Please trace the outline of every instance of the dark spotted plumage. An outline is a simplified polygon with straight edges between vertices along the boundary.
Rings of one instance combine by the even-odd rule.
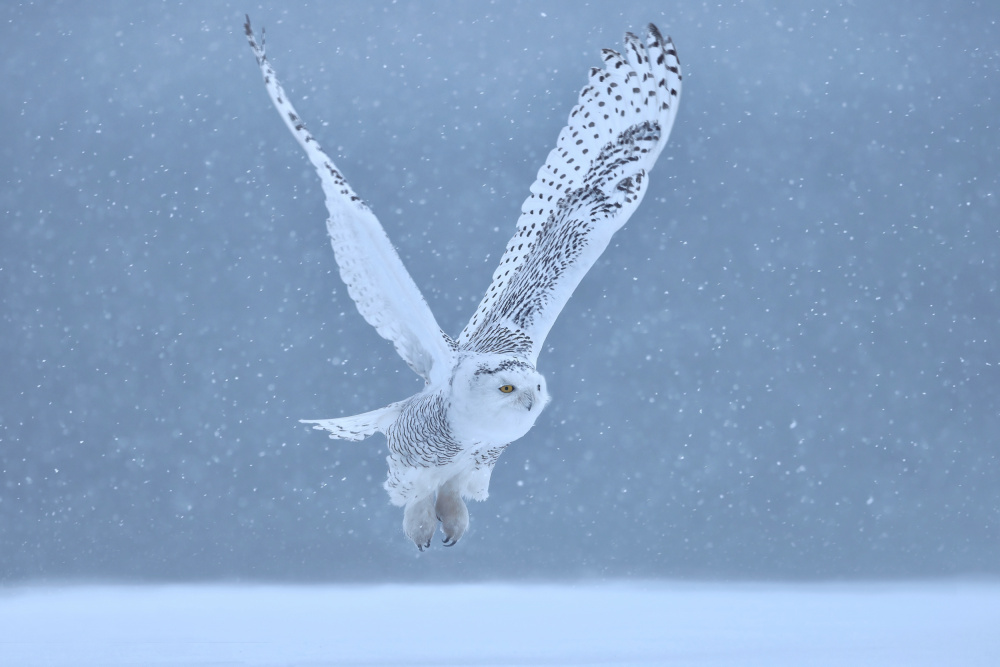
[[[635,35],[627,34],[624,55],[609,49],[603,50],[605,69],[592,68],[590,79],[533,185],[512,238],[482,302],[458,339],[459,348],[487,352],[509,348],[509,339],[517,336],[521,347],[530,340],[526,359],[535,364],[546,334],[577,285],[640,202],[645,191],[645,176],[664,146],[676,115],[681,79],[679,64],[672,42],[651,25],[645,46]]]

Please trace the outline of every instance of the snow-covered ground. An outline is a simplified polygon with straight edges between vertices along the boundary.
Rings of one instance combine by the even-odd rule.
[[[703,584],[660,582],[604,584],[550,585],[481,584],[459,585],[271,586],[247,585],[113,586],[28,587],[0,589],[0,665],[501,665],[1000,665],[1000,583],[784,584]]]

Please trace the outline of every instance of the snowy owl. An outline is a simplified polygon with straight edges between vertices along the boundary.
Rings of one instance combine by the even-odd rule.
[[[589,79],[523,205],[517,226],[480,305],[457,339],[445,335],[371,209],[358,197],[306,127],[285,94],[265,54],[263,32],[258,42],[246,17],[245,31],[274,105],[320,176],[329,215],[327,226],[341,277],[361,314],[427,384],[421,392],[380,409],[350,417],[302,421],[344,440],[362,440],[378,431],[385,435],[388,445],[386,489],[393,504],[404,507],[403,529],[420,550],[428,547],[440,521],[446,546],[455,545],[470,526],[466,499],[485,500],[495,462],[508,444],[528,433],[549,400],[544,377],[536,370],[537,357],[554,322],[581,280],[640,203],[646,190],[647,174],[666,143],[677,112],[681,86],[680,66],[674,44],[650,24],[645,42],[627,32],[624,53],[603,49],[604,68],[592,68]]]

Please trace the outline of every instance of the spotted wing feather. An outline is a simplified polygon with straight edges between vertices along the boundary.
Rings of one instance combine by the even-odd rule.
[[[442,332],[422,295],[403,265],[377,218],[351,188],[332,161],[307,129],[285,94],[265,54],[263,37],[257,41],[247,16],[245,32],[261,70],[268,93],[283,120],[304,150],[320,177],[329,215],[327,226],[340,274],[361,315],[384,338],[393,342],[397,352],[413,370],[429,381],[447,379],[455,344]]]
[[[603,51],[604,68],[591,70],[589,81],[530,190],[513,236],[482,302],[457,341],[461,349],[517,354],[534,364],[551,326],[581,280],[641,201],[645,191],[646,175],[665,145],[676,115],[681,87],[680,66],[673,43],[650,24],[646,44],[632,34],[626,34],[624,54],[608,49]]]

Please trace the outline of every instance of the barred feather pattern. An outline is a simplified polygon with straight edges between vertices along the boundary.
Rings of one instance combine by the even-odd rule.
[[[518,337],[518,352],[533,364],[552,325],[580,281],[642,200],[645,190],[645,177],[665,145],[675,118],[681,89],[680,64],[672,41],[651,24],[645,44],[632,33],[626,35],[624,54],[608,49],[603,50],[604,68],[591,70],[590,78],[557,141],[540,171],[522,208],[515,235],[508,244],[484,298],[458,339],[458,348],[486,352],[509,348],[508,339]]]

